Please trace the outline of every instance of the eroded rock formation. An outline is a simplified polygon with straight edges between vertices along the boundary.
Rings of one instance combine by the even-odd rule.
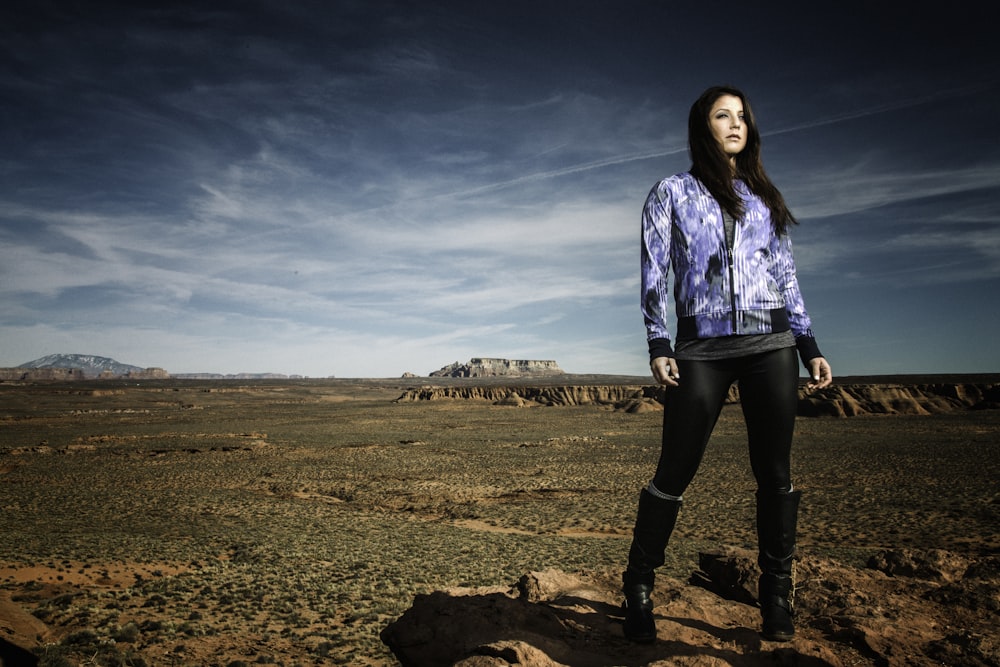
[[[141,370],[128,372],[125,377],[129,379],[166,379],[170,378],[170,374],[164,369],[156,367],[152,367]]]
[[[496,358],[472,358],[468,363],[462,364],[457,361],[436,371],[430,373],[428,377],[539,377],[564,374],[555,361],[549,360],[515,360]]]
[[[662,390],[654,386],[603,385],[598,386],[522,386],[475,385],[471,386],[428,386],[407,390],[398,398],[396,402],[424,401],[450,399],[487,401],[495,404],[524,406],[529,404],[550,406],[599,405],[617,406],[643,400],[656,401],[662,400]]]
[[[58,381],[86,379],[83,370],[78,368],[60,368],[56,367],[42,368],[29,368],[18,367],[14,368],[0,368],[0,380],[5,381]]]
[[[929,414],[950,412],[969,409],[991,409],[1000,408],[1000,383],[933,383],[929,384],[872,384],[836,385],[809,395],[803,394],[800,399],[799,414],[810,416],[854,416],[866,414]]]
[[[803,416],[822,416],[845,417],[872,414],[930,414],[976,409],[1000,409],[1000,383],[958,384],[941,383],[916,385],[882,384],[837,385],[815,392],[800,391],[799,414]],[[431,400],[477,400],[517,407],[582,405],[601,405],[628,412],[638,412],[657,409],[667,395],[662,387],[653,385],[508,386],[457,385],[453,386],[428,386],[406,390],[396,401],[401,402]],[[730,388],[727,403],[739,402],[739,390],[735,385]]]

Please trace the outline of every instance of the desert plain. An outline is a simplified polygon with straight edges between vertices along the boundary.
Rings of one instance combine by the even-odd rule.
[[[529,627],[523,643],[466,660],[467,665],[547,664],[532,653],[572,636],[578,647],[550,664],[820,665],[997,664],[996,641],[985,628],[994,627],[1000,596],[995,576],[984,576],[974,599],[928,594],[956,582],[962,572],[908,580],[913,571],[872,571],[870,562],[903,556],[916,564],[955,562],[995,574],[1000,551],[1000,409],[946,408],[942,398],[929,410],[799,417],[793,459],[794,482],[803,493],[798,551],[806,572],[858,571],[886,591],[922,586],[919,599],[935,599],[922,640],[938,648],[908,657],[837,618],[869,614],[881,602],[868,597],[865,609],[826,610],[801,618],[799,636],[789,646],[759,642],[751,602],[698,599],[688,583],[703,553],[754,549],[753,490],[739,404],[725,405],[700,471],[688,492],[663,574],[661,635],[676,625],[688,640],[662,641],[640,652],[619,638],[614,587],[626,556],[638,493],[651,476],[660,449],[661,409],[643,393],[647,378],[576,377],[546,378],[544,384],[571,386],[570,401],[521,400],[537,382],[457,379],[215,381],[171,380],[0,384],[0,662],[4,665],[355,665],[446,664],[395,653],[390,630],[418,599],[430,600],[441,592],[485,600],[528,579],[575,581],[595,592],[589,599],[580,592],[572,615],[544,595],[533,600],[561,630],[531,647]],[[715,606],[727,613],[692,622],[684,610]],[[481,388],[463,399],[424,389]],[[446,610],[436,612],[444,625],[461,622]],[[468,616],[478,607],[455,605],[451,613]],[[998,377],[975,380],[995,392]],[[436,637],[434,628],[424,628],[425,645]],[[588,625],[583,612],[602,619]]]

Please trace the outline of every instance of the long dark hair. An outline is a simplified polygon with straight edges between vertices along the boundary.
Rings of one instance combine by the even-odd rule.
[[[784,233],[789,225],[798,223],[789,210],[782,195],[766,174],[761,159],[761,138],[748,98],[741,90],[728,86],[715,86],[706,90],[691,106],[688,122],[688,144],[692,165],[690,172],[697,177],[726,211],[736,219],[743,215],[743,202],[734,190],[733,178],[742,179],[753,193],[760,197],[769,209],[776,233]],[[709,117],[713,105],[723,95],[735,96],[742,101],[747,135],[746,147],[735,157],[735,170],[731,167],[729,158],[712,134]]]

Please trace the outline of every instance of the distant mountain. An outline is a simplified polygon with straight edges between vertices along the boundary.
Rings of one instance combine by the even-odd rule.
[[[52,354],[20,365],[18,368],[34,369],[53,368],[73,368],[82,370],[83,374],[88,377],[98,377],[102,372],[107,371],[116,376],[124,376],[130,373],[144,373],[144,368],[119,362],[113,359],[94,355],[70,354]]]

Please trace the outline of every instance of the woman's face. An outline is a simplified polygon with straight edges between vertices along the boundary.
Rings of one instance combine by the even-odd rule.
[[[709,123],[713,136],[732,163],[735,161],[735,156],[745,148],[747,140],[747,128],[744,119],[744,112],[743,105],[739,97],[728,95],[722,95],[714,102],[709,115]]]

